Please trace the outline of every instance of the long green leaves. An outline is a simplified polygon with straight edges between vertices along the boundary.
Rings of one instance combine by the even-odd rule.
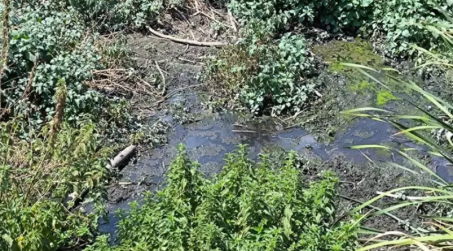
[[[399,130],[395,135],[404,135],[418,143],[427,146],[425,152],[434,156],[442,157],[452,166],[453,160],[451,153],[453,146],[451,138],[453,127],[449,122],[453,117],[452,111],[453,107],[450,103],[425,91],[413,82],[401,80],[395,77],[389,77],[396,83],[418,95],[422,100],[431,105],[434,109],[428,110],[419,102],[415,102],[405,95],[399,95],[400,98],[415,107],[416,114],[400,114],[387,110],[370,107],[358,108],[344,112],[353,116],[369,118],[391,124]],[[351,147],[351,149],[382,149],[397,153],[406,159],[411,164],[412,168],[393,163],[388,163],[389,166],[400,168],[413,174],[428,174],[433,180],[435,187],[415,186],[398,188],[387,192],[378,192],[379,195],[363,203],[351,211],[352,215],[359,212],[384,198],[392,198],[400,201],[392,205],[377,209],[367,216],[372,217],[383,215],[388,215],[408,207],[418,206],[425,203],[437,204],[443,207],[451,208],[453,203],[453,191],[447,182],[428,166],[413,157],[408,153],[419,150],[413,148],[405,149],[398,149],[381,145],[360,145]],[[435,247],[442,251],[447,247],[451,247],[453,239],[450,222],[453,222],[453,218],[443,215],[423,216],[423,218],[443,223],[432,226],[439,231],[434,232],[421,228],[417,228],[412,235],[395,231],[379,234],[369,240],[376,243],[363,247],[358,251],[364,251],[386,246],[413,246],[423,250],[431,250]],[[373,75],[379,71],[368,67],[351,64],[343,64],[347,66],[352,67],[386,89],[392,90],[388,85]],[[422,196],[406,196],[401,194],[414,192],[425,194]],[[439,32],[449,44],[453,44],[451,37]],[[440,138],[434,138],[432,131],[441,131]],[[432,54],[432,59],[441,60],[441,56]],[[431,53],[423,49],[427,53]]]

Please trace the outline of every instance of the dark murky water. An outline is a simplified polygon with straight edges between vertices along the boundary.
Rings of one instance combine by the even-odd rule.
[[[163,182],[167,168],[176,155],[179,144],[184,144],[187,148],[191,159],[196,160],[201,164],[202,171],[208,175],[218,173],[221,169],[225,154],[232,152],[241,144],[246,144],[250,153],[250,158],[256,159],[260,152],[276,149],[293,150],[303,155],[313,155],[325,160],[341,155],[353,162],[366,162],[369,158],[376,161],[390,161],[403,162],[402,157],[391,153],[382,154],[374,150],[352,150],[347,147],[352,145],[383,144],[391,145],[395,147],[415,147],[411,142],[403,138],[393,137],[395,130],[388,124],[368,119],[359,119],[352,125],[330,145],[319,144],[315,138],[302,128],[293,128],[285,130],[278,130],[281,126],[273,121],[269,121],[258,125],[238,126],[234,115],[223,114],[191,125],[176,125],[170,134],[168,144],[162,147],[154,149],[141,157],[135,165],[126,167],[123,171],[123,180],[135,183],[145,183],[149,185],[152,191],[157,189]],[[129,201],[125,201],[108,208],[112,212],[109,223],[100,223],[101,231],[114,235],[118,218],[112,213],[120,208],[127,210]],[[441,159],[432,159],[440,167],[436,168],[443,177],[451,176]]]

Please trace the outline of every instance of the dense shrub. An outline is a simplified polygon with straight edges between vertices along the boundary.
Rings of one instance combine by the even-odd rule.
[[[229,89],[242,103],[256,113],[266,112],[270,108],[273,114],[278,114],[284,111],[291,112],[296,112],[302,109],[310,98],[315,98],[315,86],[307,81],[306,76],[313,72],[314,62],[307,52],[306,46],[302,36],[284,36],[280,39],[281,34],[300,24],[320,26],[332,32],[344,32],[361,33],[369,37],[373,37],[383,43],[384,52],[393,57],[400,56],[415,56],[417,51],[410,45],[416,43],[425,48],[438,49],[438,40],[419,26],[423,23],[446,23],[447,19],[440,10],[451,12],[452,2],[437,0],[408,0],[404,1],[388,0],[336,0],[320,1],[304,0],[300,1],[286,0],[263,1],[259,0],[232,0],[229,4],[230,9],[244,26],[242,34],[244,38],[236,48],[228,48],[221,53],[208,72],[212,75],[215,83],[221,83]]]
[[[125,1],[119,0],[104,0],[100,1],[86,0],[66,0],[62,1],[54,0],[44,2],[48,7],[55,11],[64,12],[69,8],[75,10],[80,16],[82,21],[84,21],[87,27],[100,31],[115,31],[126,29],[142,28],[146,24],[152,23],[163,9],[167,7],[173,7],[182,5],[184,1],[176,0],[161,1],[157,0],[150,1],[146,0],[129,0]],[[42,7],[42,2],[31,0],[15,0],[16,6],[28,6],[34,9]]]
[[[321,24],[330,30],[335,32],[344,29],[356,29],[360,27],[370,20],[371,9],[371,4],[374,0],[359,0],[355,1],[347,0],[335,0],[319,1],[305,0],[301,1],[297,0],[275,0],[271,1],[251,0],[232,0],[229,5],[233,12],[244,24],[258,20],[262,20],[266,23],[268,27],[282,28],[286,25],[296,22],[301,23],[317,23]]]
[[[65,119],[73,123],[83,114],[90,114],[98,120],[105,119],[112,123],[112,116],[117,116],[126,112],[124,102],[119,101],[114,87],[107,94],[104,90],[105,82],[95,82],[109,78],[106,82],[121,89],[121,85],[131,84],[118,78],[112,80],[111,76],[101,73],[110,73],[105,69],[114,68],[125,68],[129,71],[119,73],[127,76],[122,79],[132,79],[136,73],[133,69],[134,65],[121,41],[109,41],[98,34],[103,31],[138,27],[153,19],[157,14],[151,5],[156,5],[158,1],[127,1],[44,1],[26,1],[13,1],[10,16],[11,27],[9,41],[7,66],[2,76],[2,92],[1,107],[7,109],[10,117],[21,117],[29,120],[33,128],[38,128],[50,120],[55,112],[55,101],[54,96],[58,82],[64,82],[67,88],[67,97],[64,107],[64,113]],[[116,108],[125,108],[118,113]],[[141,14],[137,10],[145,12]]]
[[[326,173],[321,180],[310,184],[305,182],[298,167],[298,162],[294,153],[289,154],[286,161],[280,166],[273,166],[265,155],[260,163],[256,164],[247,159],[243,146],[238,152],[227,156],[225,165],[221,174],[213,180],[206,180],[198,170],[199,165],[188,160],[183,150],[171,165],[168,175],[167,186],[155,196],[149,194],[141,207],[133,202],[130,215],[122,215],[119,225],[120,246],[112,247],[108,246],[106,237],[100,238],[97,244],[87,250],[261,250],[354,250],[357,226],[349,224],[330,225],[335,215],[334,192],[337,179],[330,173]]]
[[[84,201],[95,200],[102,197],[107,174],[105,167],[107,155],[111,154],[109,149],[99,148],[99,139],[94,124],[88,121],[80,124],[78,129],[74,129],[64,124],[60,133],[52,136],[45,127],[42,132],[31,135],[32,141],[19,140],[13,136],[25,129],[26,125],[15,121],[1,124],[0,133],[0,216],[2,223],[0,230],[0,250],[35,250],[39,251],[60,250],[64,247],[78,246],[92,239],[100,212],[96,210],[87,213],[77,210],[70,211],[85,189],[90,189]],[[74,199],[68,200],[70,193]]]
[[[92,79],[92,71],[103,67],[100,62],[102,57],[94,44],[96,37],[87,33],[86,29],[78,14],[72,8],[64,12],[59,12],[44,6],[38,9],[25,8],[11,14],[16,17],[12,23],[13,27],[10,40],[8,68],[2,78],[4,101],[2,107],[9,108],[14,115],[29,118],[34,125],[39,125],[50,120],[54,113],[55,101],[54,96],[58,81],[64,81],[67,86],[67,97],[65,109],[65,115],[70,120],[76,120],[78,115],[83,112],[89,111],[95,114],[99,111],[100,96],[96,91],[90,90],[84,85],[84,81]]]
[[[373,19],[370,31],[378,31],[382,32],[385,39],[385,47],[387,52],[391,55],[404,55],[408,53],[412,53],[411,44],[416,44],[428,49],[436,49],[440,45],[439,40],[426,30],[420,27],[421,24],[432,23],[438,24],[451,22],[438,10],[446,11],[451,13],[453,6],[453,1],[437,0],[411,0],[401,1],[393,0],[379,1],[375,0],[373,7]]]
[[[219,59],[213,60],[209,70],[214,83],[222,83],[224,88],[232,94],[238,93],[237,98],[253,112],[257,113],[270,111],[273,114],[279,114],[285,111],[296,112],[303,108],[307,100],[314,94],[315,86],[307,80],[307,76],[313,73],[313,57],[311,57],[307,50],[304,38],[297,35],[286,34],[279,41],[274,41],[268,37],[264,37],[259,40],[251,36],[244,40],[239,45],[228,48],[221,51]]]
[[[163,1],[135,0],[122,1],[122,0],[101,1],[83,0],[71,0],[66,1],[66,5],[75,8],[78,12],[82,14],[86,22],[88,23],[92,22],[96,27],[95,28],[103,30],[119,30],[127,28],[140,28],[148,23],[153,22],[163,7]]]
[[[411,52],[409,44],[414,43],[432,48],[437,46],[434,39],[426,31],[413,24],[428,22],[434,23],[447,22],[447,20],[439,10],[451,12],[453,2],[441,0],[407,0],[403,1],[393,0],[337,0],[319,1],[305,0],[301,1],[283,0],[266,1],[256,0],[231,0],[230,7],[234,13],[244,24],[261,20],[269,27],[280,29],[285,25],[303,22],[309,25],[318,24],[333,32],[346,31],[362,31],[366,35],[377,35],[385,38],[385,50],[390,55],[406,55]]]

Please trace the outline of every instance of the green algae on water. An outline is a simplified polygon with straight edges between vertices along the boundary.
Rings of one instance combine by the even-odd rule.
[[[349,88],[352,91],[354,91],[359,94],[362,94],[370,90],[375,90],[376,88],[376,86],[368,81],[364,81],[366,80],[359,82],[360,83],[350,85]]]
[[[391,92],[387,90],[381,90],[377,92],[376,97],[376,104],[380,106],[386,105],[389,101],[396,100],[400,99],[397,97]]]
[[[370,43],[364,40],[360,39],[356,39],[352,42],[342,41],[337,40],[324,44],[320,45],[316,45],[313,49],[314,53],[323,58],[329,65],[329,70],[335,72],[339,72],[350,71],[350,68],[345,67],[340,64],[344,62],[360,64],[375,68],[379,68],[383,67],[383,60],[380,56],[373,52],[372,47]]]

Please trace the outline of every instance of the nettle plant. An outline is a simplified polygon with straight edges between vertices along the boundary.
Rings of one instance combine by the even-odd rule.
[[[233,13],[245,24],[258,20],[264,21],[267,25],[272,27],[281,28],[285,25],[290,25],[296,22],[310,24],[317,22],[325,26],[327,29],[335,32],[340,31],[344,28],[350,29],[358,29],[370,19],[372,12],[372,6],[373,0],[329,0],[325,1],[299,0],[275,0],[271,1],[253,0],[233,0],[228,4]]]
[[[94,44],[96,36],[87,32],[77,13],[72,9],[61,12],[50,9],[48,5],[42,5],[41,8],[35,9],[28,7],[20,9],[10,14],[15,17],[12,21],[13,28],[10,32],[10,39],[8,67],[2,77],[2,87],[4,98],[2,106],[10,110],[11,115],[30,118],[33,126],[38,126],[50,120],[54,114],[54,109],[56,101],[54,97],[58,83],[62,81],[67,85],[67,96],[65,108],[65,115],[70,122],[77,120],[79,114],[88,111],[94,114],[100,111],[101,94],[85,86],[84,82],[93,78],[92,72],[97,69],[102,69],[101,56]]]
[[[289,153],[286,159],[278,165],[273,163],[268,156],[262,156],[260,164],[249,161],[244,147],[232,154],[228,155],[222,172],[212,180],[206,178],[198,171],[199,164],[189,161],[185,149],[181,147],[179,156],[175,159],[168,172],[166,187],[155,195],[148,194],[143,204],[132,203],[129,214],[120,213],[119,234],[119,246],[110,247],[106,236],[98,238],[98,243],[87,249],[92,251],[123,250],[274,250],[307,250],[327,251],[352,250],[356,247],[357,225],[343,222],[336,225],[332,224],[336,212],[334,200],[335,188],[338,179],[331,173],[325,173],[320,180],[312,183],[305,182],[300,170],[298,158],[295,153]]]
[[[371,30],[378,31],[384,34],[386,43],[385,50],[391,55],[403,55],[412,54],[417,51],[412,48],[411,44],[416,44],[425,48],[434,49],[438,49],[441,44],[431,33],[422,27],[425,24],[431,23],[436,24],[447,24],[452,22],[444,14],[443,12],[451,13],[453,6],[453,1],[437,0],[406,0],[400,1],[392,0],[380,1],[374,0],[373,11],[373,20],[371,23]]]
[[[146,0],[129,0],[125,1],[119,0],[104,1],[82,0],[67,0],[67,5],[72,7],[82,14],[87,23],[92,22],[96,25],[98,25],[97,29],[112,30],[119,30],[127,28],[140,28],[151,21],[155,20],[159,13],[163,8],[163,1],[156,0],[152,1]]]
[[[104,0],[100,1],[92,0],[66,0],[62,1],[56,0],[50,0],[44,3],[56,11],[63,11],[69,8],[74,9],[80,16],[87,26],[98,31],[117,31],[127,29],[133,29],[142,28],[147,24],[153,23],[162,11],[169,8],[176,8],[184,5],[185,0]],[[38,1],[30,0],[15,0],[16,3],[20,3],[20,6],[27,5],[33,8],[39,7],[42,3]]]
[[[444,23],[451,22],[441,13],[445,11],[451,13],[453,5],[453,1],[437,0],[337,0],[318,1],[306,0],[302,1],[284,0],[263,1],[259,0],[232,0],[229,5],[233,13],[245,24],[259,20],[265,22],[266,26],[280,29],[286,25],[293,25],[301,22],[310,25],[314,23],[320,24],[329,31],[336,32],[362,32],[366,35],[374,35],[384,39],[385,43],[384,49],[387,54],[395,56],[406,56],[414,53],[409,44],[416,44],[435,49],[438,45],[435,39],[427,32],[415,24],[432,23]]]
[[[11,120],[0,125],[0,217],[3,221],[0,229],[0,250],[16,251],[21,250],[49,251],[75,248],[93,240],[97,229],[97,222],[102,213],[101,207],[96,207],[88,213],[74,208],[79,204],[83,206],[87,203],[100,202],[100,198],[105,198],[105,186],[109,173],[105,167],[107,163],[107,156],[112,155],[112,150],[100,147],[99,134],[91,121],[84,120],[76,130],[64,122],[59,133],[53,133],[48,126],[39,131],[29,132],[26,124],[18,120]],[[32,140],[28,141],[19,139],[15,135],[22,134],[22,131],[28,131]],[[87,191],[86,196],[82,197],[83,191]]]
[[[307,80],[307,76],[313,73],[313,59],[308,53],[304,38],[297,35],[285,35],[277,42],[261,44],[252,44],[247,49],[249,53],[252,57],[256,57],[259,65],[255,72],[249,72],[241,91],[241,99],[248,105],[252,112],[260,112],[271,106],[271,114],[279,114],[285,111],[296,112],[303,108],[310,97],[314,95],[315,89],[315,84],[311,83]]]
[[[225,88],[227,93],[239,100],[255,114],[263,113],[280,114],[284,112],[296,112],[302,109],[309,99],[315,95],[315,85],[308,80],[308,76],[314,73],[314,59],[309,53],[306,47],[305,40],[302,36],[287,34],[278,40],[274,40],[267,34],[260,34],[252,30],[244,40],[237,45],[225,48],[220,52],[219,57],[211,61],[208,72],[212,82],[221,83]]]

